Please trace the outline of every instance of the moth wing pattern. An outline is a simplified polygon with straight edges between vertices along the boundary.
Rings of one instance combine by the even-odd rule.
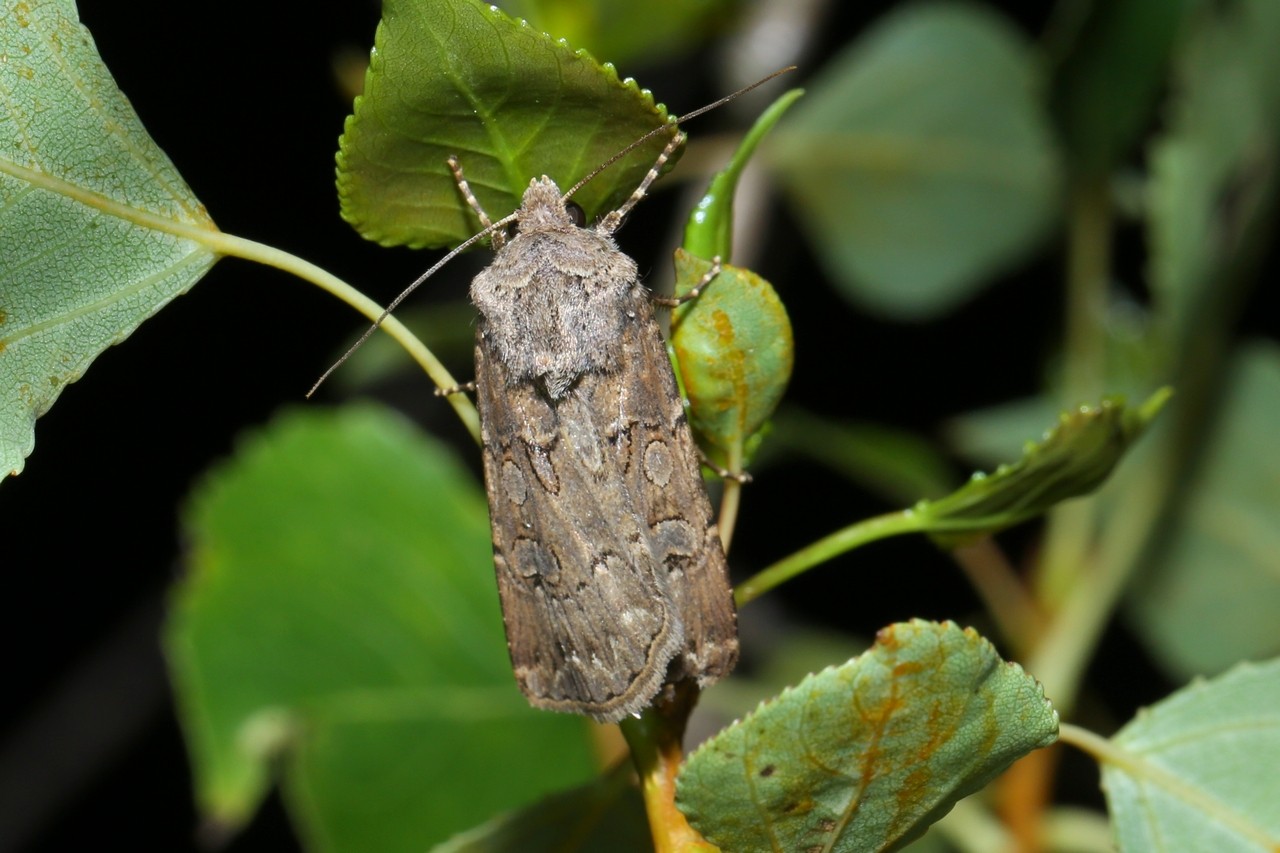
[[[536,707],[581,713],[612,723],[647,706],[667,683],[689,678],[705,685],[730,672],[737,658],[736,621],[725,561],[701,479],[697,455],[646,289],[633,282],[626,298],[625,321],[609,369],[584,372],[567,392],[553,399],[535,384],[510,375],[502,360],[489,352],[483,318],[477,330],[476,374],[497,576],[512,663],[520,688]]]
[[[736,611],[728,578],[727,562],[701,476],[701,462],[647,290],[636,285],[631,311],[637,319],[624,336],[621,348],[636,363],[635,374],[645,377],[645,384],[621,383],[618,404],[619,418],[625,440],[618,442],[618,456],[625,486],[634,499],[638,514],[647,520],[652,553],[663,563],[668,591],[674,602],[685,632],[685,641],[668,675],[669,682],[691,679],[705,687],[731,672],[738,654]]]
[[[658,690],[668,662],[684,638],[671,597],[653,592],[664,588],[657,566],[648,553],[648,539],[604,466],[612,464],[599,446],[575,446],[595,428],[578,395],[561,398],[554,407],[531,383],[507,383],[505,366],[476,346],[477,402],[480,408],[497,580],[513,667],[518,685],[536,707],[587,714],[612,722],[641,706]],[[616,624],[603,624],[601,614],[608,613]],[[584,453],[596,470],[580,461]]]

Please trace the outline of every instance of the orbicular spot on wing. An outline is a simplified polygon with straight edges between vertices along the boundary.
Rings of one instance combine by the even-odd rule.
[[[643,453],[643,469],[645,476],[649,482],[658,487],[666,487],[670,482],[674,467],[674,462],[671,451],[667,444],[662,441],[655,440],[648,443]]]

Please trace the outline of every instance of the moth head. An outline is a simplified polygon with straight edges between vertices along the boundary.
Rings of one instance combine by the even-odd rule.
[[[566,201],[562,196],[559,188],[554,181],[545,175],[531,181],[523,196],[521,206],[516,215],[519,231],[524,232],[574,227],[575,223],[566,209]]]

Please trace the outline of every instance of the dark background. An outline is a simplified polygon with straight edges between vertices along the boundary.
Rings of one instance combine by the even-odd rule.
[[[181,571],[177,517],[185,495],[204,469],[229,452],[242,430],[263,424],[282,406],[303,405],[302,394],[364,322],[343,304],[282,273],[233,259],[221,261],[199,285],[98,360],[38,424],[38,443],[23,475],[0,486],[0,516],[6,536],[2,632],[5,702],[0,709],[0,850],[63,850],[127,839],[135,849],[188,850],[201,842],[186,762],[157,641],[167,590]],[[334,61],[346,51],[365,56],[377,21],[377,3],[276,0],[249,13],[212,2],[84,2],[80,11],[106,62],[149,130],[224,230],[293,251],[386,301],[438,256],[368,245],[339,219],[333,183],[335,143],[351,104],[335,81]],[[1054,246],[941,323],[905,325],[860,318],[824,287],[795,225],[780,206],[759,269],[777,285],[794,322],[798,365],[788,398],[822,414],[887,422],[928,434],[948,415],[1032,393],[1037,388],[1061,321],[1060,259]],[[976,606],[953,565],[920,538],[903,538],[858,551],[856,574],[828,565],[790,584],[776,595],[797,617],[868,635],[881,625],[912,616],[964,619]],[[739,577],[850,521],[888,508],[813,464],[798,462],[771,469],[748,491],[735,548],[735,572]],[[1121,629],[1113,629],[1094,677],[1123,685],[1109,694],[1118,720],[1168,691]],[[679,113],[722,95],[711,71],[714,55],[691,55],[654,68],[624,67]],[[893,2],[834,4],[814,57],[791,81],[795,86]],[[619,240],[646,267],[674,215],[674,194],[660,193],[635,212]],[[430,421],[427,428],[467,445],[459,426],[405,357],[407,406]],[[244,833],[225,843],[228,850],[288,850],[294,843],[275,799]],[[466,264],[413,297],[420,303],[465,296]],[[1276,300],[1258,295],[1243,316],[1249,331],[1276,334]],[[1034,36],[1043,29],[1045,11],[1008,1],[1005,11]],[[692,131],[725,130],[732,119],[711,114]],[[1007,541],[1015,555],[1031,538],[1016,532]],[[1089,797],[1093,780],[1084,768],[1081,796]],[[455,376],[469,376],[467,363],[454,363]]]

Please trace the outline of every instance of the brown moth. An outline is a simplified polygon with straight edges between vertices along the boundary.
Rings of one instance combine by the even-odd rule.
[[[496,258],[472,282],[471,295],[482,316],[477,325],[475,379],[497,578],[512,663],[519,686],[534,706],[615,721],[640,712],[669,687],[688,680],[705,687],[731,672],[738,655],[736,614],[722,546],[700,475],[700,462],[652,307],[655,299],[639,282],[636,263],[620,251],[611,236],[685,137],[677,132],[628,200],[591,229],[575,225],[566,204],[577,188],[644,141],[671,128],[666,125],[637,140],[563,194],[548,176],[531,181],[518,211],[496,223],[490,221],[468,186],[456,157],[448,160],[459,189],[484,228],[442,258],[393,300],[358,341],[312,385],[308,397],[363,344],[402,301],[448,261],[486,235],[492,235]],[[789,66],[720,100],[679,117],[675,124],[696,117],[791,70]],[[689,297],[719,272],[719,259]],[[502,228],[513,221],[519,233],[508,241]]]
[[[556,184],[546,176],[532,181],[515,216],[517,234],[508,241],[494,230],[496,256],[471,284],[471,297],[480,312],[475,347],[476,388],[496,572],[511,659],[520,688],[535,707],[584,714],[609,723],[637,713],[658,698],[664,687],[688,680],[704,687],[729,673],[737,660],[736,614],[721,543],[700,473],[700,461],[654,313],[652,294],[639,282],[636,262],[620,251],[611,236],[683,138],[677,134],[628,201],[593,227],[577,227]],[[456,162],[451,160],[461,191],[486,227],[492,227],[470,191]]]

